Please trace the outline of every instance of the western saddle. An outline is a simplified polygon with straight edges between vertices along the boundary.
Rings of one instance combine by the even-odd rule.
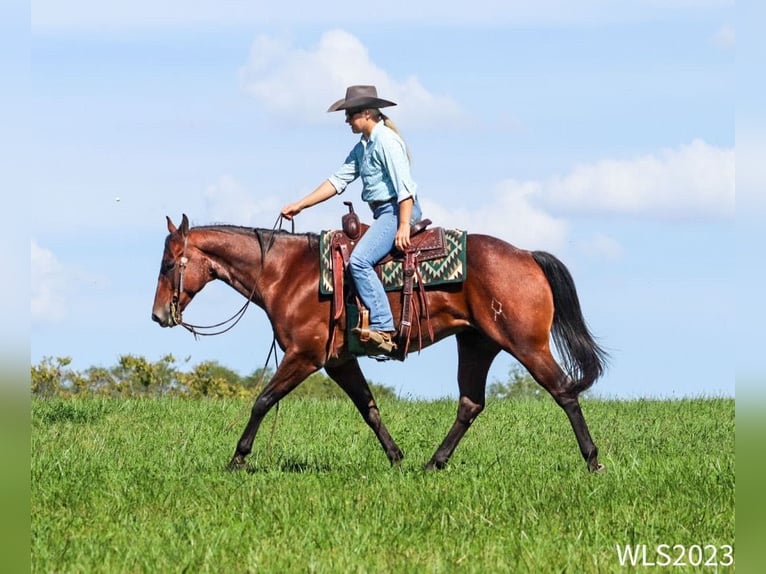
[[[413,318],[417,321],[419,350],[423,347],[421,318],[425,320],[428,336],[433,342],[434,334],[430,319],[428,299],[417,263],[446,256],[449,248],[445,239],[444,231],[442,227],[428,228],[432,220],[424,219],[411,226],[411,246],[403,252],[394,249],[377,264],[375,268],[391,260],[399,262],[403,265],[403,278],[401,316],[397,332],[397,347],[390,357],[403,361],[408,352]],[[351,341],[346,322],[346,303],[355,304],[359,310],[357,327],[364,329],[369,327],[369,313],[359,298],[352,280],[347,280],[347,269],[350,255],[357,242],[370,227],[360,222],[351,202],[346,201],[349,211],[342,216],[342,229],[332,233],[330,246],[332,259],[333,297],[332,305],[333,309],[329,353],[330,357],[337,357],[343,345],[343,339]],[[417,285],[418,304],[413,296]],[[418,306],[419,313],[415,312]]]

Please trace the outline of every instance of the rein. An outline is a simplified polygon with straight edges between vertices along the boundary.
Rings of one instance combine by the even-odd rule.
[[[188,261],[186,254],[188,243],[188,234],[184,239],[184,245],[182,255],[179,261],[179,267],[178,280],[174,289],[170,307],[174,322],[192,333],[196,339],[200,336],[212,336],[222,334],[232,329],[241,319],[246,311],[257,288],[257,283],[254,283],[253,287],[243,306],[229,318],[221,322],[209,325],[194,325],[184,321],[178,303],[180,299],[180,295],[183,291],[184,275]],[[280,213],[271,231],[282,230],[282,225],[285,218]],[[273,245],[274,236],[273,233],[263,253],[264,258]],[[209,330],[228,325],[224,328],[213,332],[202,332],[199,330]],[[292,219],[291,233],[295,234],[295,223]]]

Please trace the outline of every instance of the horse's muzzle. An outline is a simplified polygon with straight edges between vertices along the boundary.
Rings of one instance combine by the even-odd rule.
[[[156,312],[152,312],[152,320],[159,324],[162,328],[169,327],[174,327],[177,323],[174,318],[174,314],[172,313],[163,312],[159,314]]]

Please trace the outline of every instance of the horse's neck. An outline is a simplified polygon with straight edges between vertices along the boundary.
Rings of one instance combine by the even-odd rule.
[[[233,264],[245,258],[254,257],[260,257],[260,249],[258,237],[254,232],[252,235],[237,231],[238,228],[211,227],[194,229],[198,234],[192,239],[195,246],[208,255],[222,261],[229,261]]]
[[[259,275],[262,263],[260,242],[256,233],[248,234],[234,229],[210,227],[196,229],[197,234],[193,239],[194,245],[207,256],[212,266],[216,277],[241,292],[252,290],[253,282]]]
[[[252,233],[241,231],[237,228],[210,228],[203,231],[195,243],[208,257],[212,263],[218,278],[246,296],[252,292],[265,294],[286,277],[294,277],[294,272],[298,272],[298,265],[305,266],[315,259],[318,277],[318,250],[316,256],[306,257],[309,252],[308,246],[310,241],[307,236],[283,234],[256,228]]]

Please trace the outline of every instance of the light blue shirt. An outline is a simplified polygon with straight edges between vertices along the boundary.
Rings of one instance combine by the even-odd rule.
[[[373,129],[368,140],[364,135],[349,154],[344,163],[333,175],[328,178],[339,194],[343,192],[350,183],[361,176],[363,186],[361,198],[364,202],[384,201],[396,198],[397,202],[416,196],[416,185],[412,179],[405,144],[399,135],[379,121]]]

